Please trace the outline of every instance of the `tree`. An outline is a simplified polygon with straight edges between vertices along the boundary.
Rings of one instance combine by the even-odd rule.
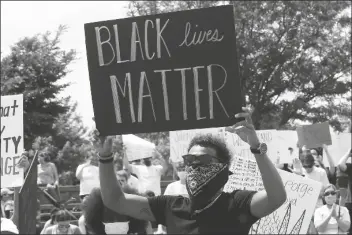
[[[23,94],[24,98],[24,134],[25,148],[29,149],[34,140],[37,136],[54,136],[56,131],[52,128],[55,121],[61,114],[65,114],[69,109],[67,105],[69,97],[65,98],[58,98],[58,94],[70,84],[66,83],[57,84],[69,73],[68,66],[76,57],[75,50],[65,51],[59,48],[60,38],[67,28],[64,26],[60,26],[53,38],[49,32],[31,37],[26,37],[20,40],[12,46],[10,54],[1,59],[1,94],[6,95]]]
[[[351,71],[350,67],[351,55],[351,16],[341,13],[351,7],[351,3],[347,1],[330,2],[326,1],[311,2],[307,1],[169,1],[157,1],[153,3],[148,1],[130,1],[129,8],[129,15],[133,16],[199,8],[232,3],[235,10],[235,23],[242,92],[247,104],[255,108],[252,116],[256,129],[294,129],[293,121],[298,120],[314,122],[328,121],[336,130],[341,131],[346,127],[345,122],[351,115],[351,108],[347,97],[351,97]],[[337,105],[333,101],[340,98],[344,101]]]

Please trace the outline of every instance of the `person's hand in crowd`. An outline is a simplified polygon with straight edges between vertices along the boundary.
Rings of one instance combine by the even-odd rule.
[[[99,136],[99,143],[97,147],[98,149],[99,156],[102,158],[106,158],[111,156],[112,154],[112,145],[114,136],[109,136],[105,137],[103,136]]]
[[[236,133],[243,141],[249,144],[251,148],[256,148],[259,146],[260,142],[254,127],[251,117],[251,113],[249,108],[243,107],[242,106],[243,113],[239,113],[234,116],[237,118],[245,118],[245,120],[237,123],[234,126],[230,127],[226,127],[225,130],[232,133]]]
[[[25,172],[29,167],[30,165],[30,163],[27,156],[24,154],[22,154],[22,156],[18,163],[17,162],[17,167],[20,168],[24,169]]]
[[[331,209],[331,213],[332,217],[337,218],[338,216],[338,214],[336,208],[338,206],[334,203]]]
[[[293,161],[293,172],[297,174],[302,175],[303,173],[303,167],[301,162],[298,158],[294,158]]]

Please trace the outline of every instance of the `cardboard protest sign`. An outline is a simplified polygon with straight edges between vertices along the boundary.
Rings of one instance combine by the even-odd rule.
[[[310,220],[314,212],[316,204],[321,187],[321,183],[312,180],[295,174],[280,170],[278,170],[284,184],[287,195],[287,200],[281,207],[266,217],[262,218],[253,225],[250,231],[250,234],[306,234],[309,226]],[[224,189],[225,192],[230,192],[238,189],[259,191],[264,190],[264,188],[259,169],[255,161],[245,158],[235,156],[230,168],[234,174],[230,176],[229,180]]]
[[[23,169],[16,167],[17,164],[23,152],[24,145],[23,134],[23,95],[4,96],[1,96],[1,187],[17,187],[23,185]]]
[[[132,161],[145,158],[152,157],[153,152],[155,148],[155,144],[152,143],[132,134],[128,134],[130,135],[122,135],[122,139],[123,143],[126,148],[126,154],[128,158],[129,161]]]
[[[287,200],[281,207],[266,217],[262,218],[253,225],[250,231],[250,234],[307,234],[310,222],[313,215],[320,191],[321,187],[321,183],[295,174],[280,170],[278,170],[283,181],[287,195]]]
[[[192,138],[199,134],[211,134],[215,136],[217,136],[223,139],[224,137],[224,128],[206,128],[204,129],[187,130],[175,131],[170,131],[170,157],[171,161],[176,162],[178,162],[183,161],[182,156],[186,154],[187,154],[187,149]]]
[[[233,5],[216,7],[106,21],[85,24],[85,34],[88,64],[94,113],[97,128],[101,135],[128,134],[192,129],[228,126],[238,121],[233,115],[242,111],[243,101],[242,97],[236,52]]]
[[[277,131],[275,130],[259,130],[261,131],[256,131],[257,134],[259,139],[261,143],[266,143],[268,147],[268,151],[267,154],[272,161],[275,162],[279,155],[279,153],[284,151],[277,141],[278,141]],[[233,155],[234,156],[239,156],[244,158],[248,158],[252,160],[255,160],[254,156],[251,152],[250,150],[250,146],[245,142],[241,140],[241,139],[237,134],[228,132],[226,130],[225,135],[225,137],[227,144]]]
[[[323,122],[325,123],[320,123],[309,125],[298,126],[296,130],[297,132],[299,144],[300,147],[305,146],[308,148],[315,148],[320,147],[323,145],[321,144],[331,145],[332,143],[330,131],[328,122]]]
[[[299,150],[297,146],[298,139],[296,131],[286,130],[279,130],[275,133],[277,133],[277,145],[280,146],[280,151],[279,155],[281,164],[286,163],[292,164],[294,157],[298,158],[299,154]],[[288,150],[289,148],[293,149],[292,153]]]

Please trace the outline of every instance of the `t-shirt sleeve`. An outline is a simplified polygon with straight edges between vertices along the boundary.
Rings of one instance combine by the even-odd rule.
[[[173,192],[172,188],[172,184],[170,184],[172,183],[168,184],[164,192],[164,195],[172,195],[173,194],[172,190]]]
[[[241,217],[247,218],[247,222],[252,224],[256,222],[259,218],[258,218],[251,214],[250,207],[253,196],[256,192],[257,191],[239,190],[235,190],[232,194],[232,200],[230,204],[230,211],[232,211],[237,215],[240,217],[243,216]]]
[[[315,210],[314,217],[314,225],[317,226],[323,219],[323,215],[321,209],[322,208],[319,208]]]
[[[161,224],[165,226],[166,222],[166,218],[167,210],[171,210],[170,206],[171,200],[173,200],[174,197],[170,196],[154,196],[156,197],[152,197],[148,198],[149,205],[151,210],[153,214],[157,224]]]

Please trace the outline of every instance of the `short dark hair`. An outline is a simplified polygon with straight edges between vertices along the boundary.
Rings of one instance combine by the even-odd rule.
[[[315,160],[313,155],[311,154],[310,150],[306,150],[304,151],[300,154],[299,160],[300,159],[303,165],[303,163],[306,163],[314,165]]]
[[[69,214],[66,210],[60,210],[56,212],[56,221],[59,222],[65,221],[69,221],[71,220],[71,216]]]
[[[197,134],[191,141],[188,148],[188,153],[192,147],[197,145],[203,147],[212,148],[216,151],[217,157],[218,157],[225,163],[229,164],[231,160],[231,155],[230,151],[227,147],[226,142],[222,139],[218,137],[211,134]]]

